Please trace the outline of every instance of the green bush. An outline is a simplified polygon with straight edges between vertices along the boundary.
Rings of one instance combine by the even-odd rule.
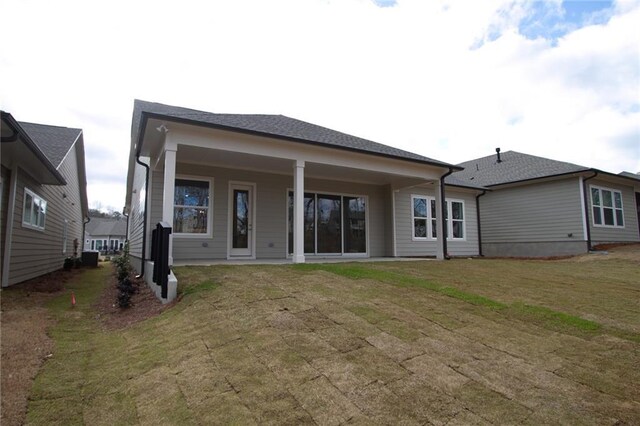
[[[63,269],[67,271],[71,270],[74,265],[75,262],[73,257],[66,257],[63,264]]]

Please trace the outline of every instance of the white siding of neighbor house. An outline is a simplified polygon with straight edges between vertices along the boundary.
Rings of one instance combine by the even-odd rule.
[[[480,200],[482,239],[483,244],[502,243],[562,242],[569,242],[574,243],[585,240],[584,235],[582,206],[580,195],[579,178],[574,178],[566,179],[494,190],[481,197]]]
[[[435,188],[413,187],[395,192],[396,225],[396,242],[397,256],[437,256],[437,240],[433,239],[423,240],[413,240],[412,205],[411,195],[423,195],[429,197],[435,197]],[[447,251],[450,256],[474,256],[479,254],[478,245],[477,218],[475,203],[475,193],[458,190],[452,187],[446,187],[446,200],[462,200],[464,204],[465,237],[463,240],[447,239]]]
[[[213,234],[211,238],[173,237],[174,261],[227,259],[228,210],[228,197],[229,181],[256,183],[256,221],[254,228],[256,232],[256,259],[284,259],[287,254],[287,191],[293,189],[293,176],[178,163],[176,167],[176,174],[197,177],[212,178],[215,183],[211,200],[213,215]],[[385,241],[385,186],[370,185],[337,181],[313,179],[305,179],[305,191],[344,194],[363,195],[368,197],[367,216],[369,256],[385,256],[388,245]],[[150,226],[153,227],[162,218],[163,179],[163,170],[154,170],[151,188],[151,217]]]
[[[146,169],[142,166],[136,163],[134,167],[133,188],[134,192],[131,194],[128,230],[129,233],[128,237],[130,254],[133,258],[141,259],[142,255],[143,231],[144,219],[145,215],[144,206],[146,190],[145,185],[146,173]],[[140,160],[147,163],[149,159],[143,158]]]
[[[82,235],[83,217],[82,213],[79,178],[78,174],[76,145],[74,145],[58,169],[67,182],[65,186],[45,185],[40,185],[23,170],[18,170],[10,265],[9,272],[9,286],[62,268],[64,259],[74,254],[74,239],[78,240],[78,253],[82,248]],[[44,231],[27,228],[22,225],[24,191],[26,187],[48,202]],[[66,253],[63,253],[63,231],[65,218],[68,222]]]
[[[631,186],[616,184],[601,180],[595,179],[587,180],[587,191],[589,202],[589,217],[588,222],[591,227],[591,235],[592,245],[616,242],[636,242],[640,241],[640,234],[638,228],[638,224],[634,188]],[[590,192],[591,185],[603,188],[620,191],[622,195],[624,222],[624,227],[606,227],[593,225],[593,213]]]

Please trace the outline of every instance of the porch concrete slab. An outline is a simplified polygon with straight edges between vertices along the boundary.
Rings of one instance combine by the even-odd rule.
[[[279,265],[294,264],[291,259],[217,259],[213,260],[174,260],[173,266],[203,266],[226,265]],[[365,263],[374,262],[392,262],[415,261],[436,261],[437,259],[431,258],[409,257],[377,257],[363,258],[323,257],[307,257],[304,263],[340,263],[361,262]]]

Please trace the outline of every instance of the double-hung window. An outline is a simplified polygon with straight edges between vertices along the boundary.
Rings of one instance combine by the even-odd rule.
[[[42,198],[29,189],[25,188],[24,191],[23,214],[23,219],[22,224],[26,227],[39,230],[44,230],[47,210],[47,202]]]
[[[173,230],[174,234],[185,236],[211,236],[210,226],[211,222],[211,205],[210,200],[212,189],[211,180],[188,178],[178,178],[175,180],[174,203],[174,213]]]
[[[412,195],[412,225],[413,231],[412,236],[414,240],[433,239],[437,238],[438,233],[437,224],[437,215],[436,202],[436,198],[416,195]],[[464,209],[464,202],[456,200],[447,200],[445,204],[445,223],[447,239],[465,239]]]
[[[620,191],[610,189],[591,186],[591,195],[593,215],[593,223],[597,226],[603,226],[624,227],[624,217],[622,199],[622,195]]]

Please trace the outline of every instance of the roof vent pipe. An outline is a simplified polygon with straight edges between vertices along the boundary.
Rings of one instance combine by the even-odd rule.
[[[501,149],[499,147],[495,149],[495,150],[497,154],[497,163],[501,163],[502,162],[500,154]]]

